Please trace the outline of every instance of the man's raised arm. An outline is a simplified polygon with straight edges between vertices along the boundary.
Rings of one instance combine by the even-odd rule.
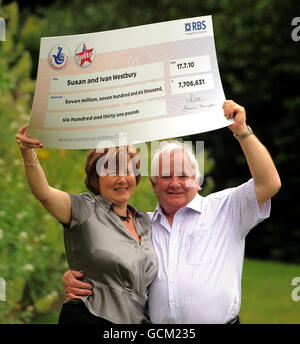
[[[269,199],[275,195],[279,190],[281,186],[281,183],[279,175],[272,159],[266,148],[252,132],[250,128],[246,123],[246,113],[244,108],[231,100],[229,100],[224,102],[223,108],[225,117],[229,119],[234,119],[234,123],[228,127],[238,140],[246,158],[250,171],[254,181],[256,197],[260,208]]]

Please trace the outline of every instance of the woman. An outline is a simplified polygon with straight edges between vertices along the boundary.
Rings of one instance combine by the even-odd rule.
[[[99,153],[95,150],[91,150],[88,155],[85,168],[86,174],[85,182],[87,187],[94,195],[87,193],[73,195],[49,186],[34,149],[43,147],[38,141],[26,136],[27,125],[18,131],[16,138],[19,145],[23,160],[29,185],[33,194],[43,205],[54,218],[61,222],[64,228],[65,247],[70,268],[81,271],[85,279],[93,285],[93,294],[82,299],[65,303],[60,314],[59,323],[150,323],[146,305],[148,297],[147,289],[157,273],[157,258],[152,244],[150,223],[147,215],[128,205],[128,201],[133,194],[140,179],[140,174],[135,173],[139,166],[138,152],[131,146],[105,149]]]

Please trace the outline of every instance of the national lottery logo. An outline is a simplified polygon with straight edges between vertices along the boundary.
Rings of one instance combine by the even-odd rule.
[[[70,52],[68,48],[65,45],[61,44],[56,44],[50,51],[48,57],[48,62],[50,67],[55,70],[61,70],[65,68],[68,64],[70,59]]]
[[[78,46],[75,52],[74,58],[77,65],[82,68],[86,68],[88,67],[93,63],[95,55],[95,50],[93,46],[88,42],[81,42]]]

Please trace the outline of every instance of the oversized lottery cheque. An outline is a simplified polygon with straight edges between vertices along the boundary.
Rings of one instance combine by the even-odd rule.
[[[158,140],[194,134],[228,126],[231,122],[224,118],[222,106],[225,98],[219,74],[215,48],[211,15],[96,33],[46,38],[41,39],[38,73],[30,123],[28,134],[40,140],[46,147],[59,148],[92,148]]]

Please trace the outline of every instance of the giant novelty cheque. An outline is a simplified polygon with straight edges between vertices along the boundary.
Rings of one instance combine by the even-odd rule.
[[[227,126],[232,122],[224,118],[222,106],[225,99],[218,68],[211,15],[194,18],[178,20],[96,33],[67,36],[41,38],[38,73],[28,134],[40,140],[45,147],[73,149],[83,149],[151,141],[183,136],[212,130]]]

